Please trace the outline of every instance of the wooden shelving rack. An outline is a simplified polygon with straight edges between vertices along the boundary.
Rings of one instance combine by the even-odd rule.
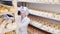
[[[55,13],[57,12],[53,13],[55,12],[48,12],[40,10],[40,11],[32,9],[29,9],[29,13],[34,15],[46,18],[54,20],[60,21],[60,13]]]
[[[0,34],[2,34],[15,30],[18,26],[18,22],[17,24],[18,21],[16,15],[17,17],[17,0],[12,0],[12,2],[13,6],[9,6],[1,4],[0,5],[0,16],[4,14],[9,14],[13,13],[14,15],[14,22],[11,24],[6,26],[10,27],[7,29],[4,28],[6,24],[4,20],[2,23],[1,25],[0,23]],[[0,18],[0,20],[1,20],[1,19]],[[10,23],[10,22],[9,21],[9,23]],[[10,29],[9,30],[9,28],[10,28]]]
[[[60,0],[19,0],[17,1],[24,2],[35,3],[39,3],[50,4],[60,4]]]
[[[60,34],[59,31],[60,33],[60,24],[54,24],[54,22],[48,22],[50,21],[44,18],[39,17],[32,15],[29,16],[31,20],[30,25],[31,25],[38,28],[43,30],[47,32],[49,32],[53,34]]]
[[[51,23],[46,20],[38,18],[32,17],[30,15],[31,21],[30,25],[34,26],[35,27],[43,30],[49,32],[53,34],[60,34],[60,24],[57,24]],[[43,17],[49,19],[60,21],[60,13],[48,12],[42,11],[38,11],[33,9],[29,9],[29,13],[36,16]],[[19,2],[27,2],[26,6],[28,7],[28,3],[37,3],[50,4],[60,4],[60,0],[17,0]],[[17,9],[16,11],[17,7],[16,4],[17,6],[16,1],[16,0],[13,0],[13,5],[15,9],[16,7],[15,12],[15,22],[17,22],[16,15],[17,17]],[[50,17],[48,16],[51,15]],[[45,16],[44,17],[44,15],[45,15]],[[34,18],[34,19],[33,20],[33,18]]]

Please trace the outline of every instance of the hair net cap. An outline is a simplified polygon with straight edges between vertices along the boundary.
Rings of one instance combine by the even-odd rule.
[[[27,7],[22,6],[18,8],[18,11],[24,11],[26,14],[27,16],[29,14],[28,9]]]

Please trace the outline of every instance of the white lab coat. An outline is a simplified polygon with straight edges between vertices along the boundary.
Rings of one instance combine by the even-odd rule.
[[[31,20],[27,17],[25,17],[25,18],[21,20],[21,16],[18,16],[18,20],[19,30],[19,34],[28,34],[27,29],[28,25],[30,21]]]

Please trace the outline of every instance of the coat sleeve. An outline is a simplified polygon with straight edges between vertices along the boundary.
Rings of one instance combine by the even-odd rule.
[[[29,24],[30,20],[28,17],[27,19],[26,19],[22,22],[23,24],[22,25],[24,26]]]
[[[21,16],[17,16],[18,21],[20,24],[21,20]]]

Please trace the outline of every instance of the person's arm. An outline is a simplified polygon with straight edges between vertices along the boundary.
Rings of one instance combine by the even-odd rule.
[[[21,25],[25,26],[23,25],[28,25],[30,21],[30,19],[28,18],[26,19],[22,22],[23,24]]]

